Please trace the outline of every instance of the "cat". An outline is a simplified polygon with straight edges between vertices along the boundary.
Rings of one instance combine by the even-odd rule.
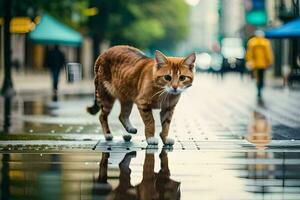
[[[191,86],[194,78],[194,69],[196,57],[195,52],[184,58],[176,57],[166,57],[164,54],[157,50],[154,58],[147,57],[141,50],[130,46],[121,45],[112,47],[100,55],[96,60],[94,68],[95,77],[94,81],[95,87],[95,101],[93,106],[87,108],[88,113],[95,114],[101,109],[99,118],[103,131],[106,140],[112,140],[113,137],[110,131],[107,118],[111,110],[116,99],[120,100],[121,108],[121,112],[119,116],[120,121],[128,133],[137,134],[137,129],[133,127],[129,119],[130,114],[134,103],[136,104],[145,126],[145,135],[148,145],[158,145],[158,139],[154,137],[155,131],[155,124],[151,109],[161,109],[160,114],[162,129],[160,136],[164,145],[174,145],[174,140],[168,137],[169,128],[174,109],[180,97],[181,93]]]

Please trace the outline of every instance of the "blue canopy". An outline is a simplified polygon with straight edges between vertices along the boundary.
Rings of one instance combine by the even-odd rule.
[[[279,27],[275,28],[269,30],[265,32],[267,38],[299,38],[300,36],[300,18],[299,18],[295,20],[287,23]]]
[[[29,34],[29,38],[35,43],[44,44],[57,44],[64,45],[77,46],[81,45],[82,39],[82,37],[80,33],[72,29],[66,25],[60,22],[54,18],[49,15],[45,14],[41,17],[41,19],[40,23],[36,26],[35,30],[33,31]]]

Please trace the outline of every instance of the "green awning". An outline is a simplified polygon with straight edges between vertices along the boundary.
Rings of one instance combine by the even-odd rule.
[[[82,39],[82,37],[80,33],[76,31],[52,17],[50,15],[44,14],[41,18],[41,19],[40,23],[36,26],[35,30],[33,31],[29,34],[29,38],[35,43],[42,44],[51,44],[64,45],[77,46],[81,45]]]

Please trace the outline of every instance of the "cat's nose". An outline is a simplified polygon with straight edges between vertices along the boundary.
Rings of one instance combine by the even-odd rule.
[[[172,86],[174,91],[176,92],[178,87],[179,86],[172,85],[174,86]]]

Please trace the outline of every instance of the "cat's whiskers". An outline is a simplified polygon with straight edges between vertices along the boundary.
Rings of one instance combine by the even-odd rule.
[[[165,92],[166,94],[166,90],[164,89],[163,89],[161,94],[158,96],[161,97]]]
[[[160,93],[159,97],[163,91],[164,92],[165,89],[162,87],[162,89],[155,93],[151,98],[152,100],[152,98]]]

